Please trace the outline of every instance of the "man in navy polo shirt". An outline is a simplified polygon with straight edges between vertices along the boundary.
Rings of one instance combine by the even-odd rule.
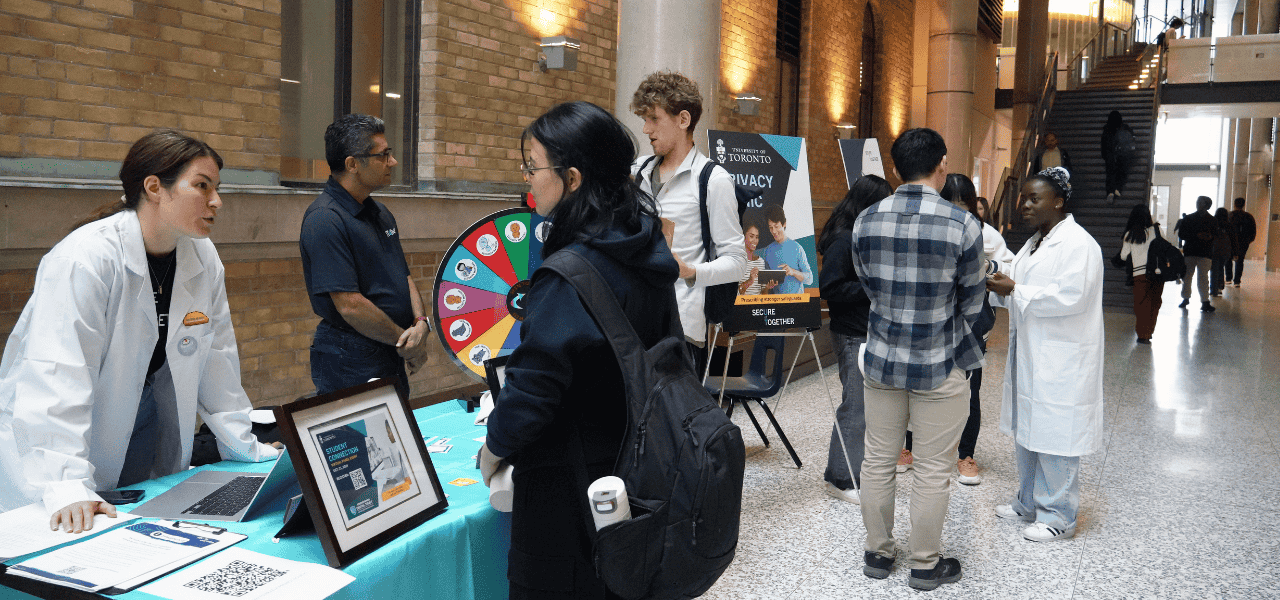
[[[301,227],[300,244],[304,276],[312,308],[322,320],[317,327],[310,351],[312,379],[319,395],[362,383],[372,378],[394,378],[398,393],[408,398],[408,375],[426,363],[426,339],[430,329],[420,294],[409,273],[394,217],[383,204],[371,198],[370,193],[389,185],[396,161],[386,140],[383,120],[368,115],[350,114],[338,119],[325,130],[326,159],[332,173],[323,191],[306,210]]]

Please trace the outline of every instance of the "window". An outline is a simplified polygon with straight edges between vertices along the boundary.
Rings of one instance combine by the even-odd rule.
[[[781,136],[798,136],[799,105],[802,4],[800,0],[778,0],[777,11],[776,49],[779,60],[779,120],[777,130]]]
[[[324,130],[334,120],[343,114],[362,113],[381,117],[386,123],[386,137],[399,163],[393,174],[394,184],[412,186],[416,172],[416,77],[418,2],[411,0],[283,0],[281,7],[282,48],[281,53],[281,180],[293,182],[324,182],[330,174],[324,156]]]
[[[869,1],[865,8],[862,28],[861,43],[861,57],[859,65],[859,82],[858,119],[856,137],[863,138],[869,138],[874,137],[872,121],[874,106],[875,56],[877,42],[874,15]]]

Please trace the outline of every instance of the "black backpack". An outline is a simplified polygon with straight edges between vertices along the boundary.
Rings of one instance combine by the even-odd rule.
[[[723,323],[728,317],[738,292],[738,283],[732,282],[706,287],[704,313],[707,323]],[[710,177],[718,163],[710,161],[702,169],[699,176],[699,202],[701,221],[701,235],[708,262],[716,259],[715,245],[711,235],[707,202],[707,192]],[[739,224],[750,202],[762,196],[764,189],[740,184],[735,181],[734,186]],[[656,158],[650,155],[641,165],[637,173],[637,178],[641,177],[640,173]]]
[[[1183,254],[1175,247],[1161,236],[1157,230],[1148,248],[1148,259],[1146,275],[1149,280],[1164,282],[1171,282],[1184,278],[1186,271],[1186,266]]]
[[[612,592],[629,600],[643,598],[693,598],[707,591],[731,563],[736,553],[746,452],[740,429],[729,420],[695,376],[678,319],[673,289],[670,297],[672,332],[646,351],[602,274],[583,256],[569,246],[548,257],[539,268],[553,270],[572,285],[617,355],[627,396],[628,424],[613,474],[625,482],[632,518],[600,529],[594,536],[593,560],[598,574]],[[578,468],[579,478],[586,478],[585,466]],[[588,531],[596,530],[587,512]]]

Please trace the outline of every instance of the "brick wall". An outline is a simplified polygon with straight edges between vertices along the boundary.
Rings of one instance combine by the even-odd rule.
[[[278,170],[279,148],[280,0],[157,0],[149,2],[122,0],[85,0],[75,3],[34,0],[5,0],[0,3],[0,44],[6,51],[0,58],[0,156],[11,156],[121,161],[131,143],[149,130],[161,127],[179,128],[205,140],[222,154],[228,167]]]
[[[569,100],[585,100],[607,108],[613,106],[616,66],[617,12],[610,0],[566,0],[554,3],[526,0],[429,0],[424,3],[420,91],[419,178],[423,180],[455,180],[519,184],[523,182],[517,169],[520,161],[519,140],[525,126],[552,106]],[[537,66],[539,38],[563,34],[581,41],[576,71],[540,71]]]
[[[779,64],[776,53],[777,0],[738,0],[724,2],[722,6],[721,47],[721,88],[727,92],[717,96],[719,121],[713,128],[750,133],[774,133],[778,132],[779,88]],[[742,92],[754,92],[762,98],[758,116],[742,116],[736,112],[737,106],[733,96]]]

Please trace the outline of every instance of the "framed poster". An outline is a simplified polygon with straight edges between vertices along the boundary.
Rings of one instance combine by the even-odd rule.
[[[732,175],[736,183],[763,189],[763,195],[747,207],[742,220],[748,263],[735,304],[723,327],[729,331],[778,331],[795,328],[818,329],[821,323],[817,259],[806,145],[804,138],[710,130],[708,134],[712,158]]]
[[[316,397],[303,398],[275,409],[278,426],[289,450],[310,513],[330,567],[342,567],[446,510],[447,500],[406,399],[398,395],[391,379],[381,379]]]

